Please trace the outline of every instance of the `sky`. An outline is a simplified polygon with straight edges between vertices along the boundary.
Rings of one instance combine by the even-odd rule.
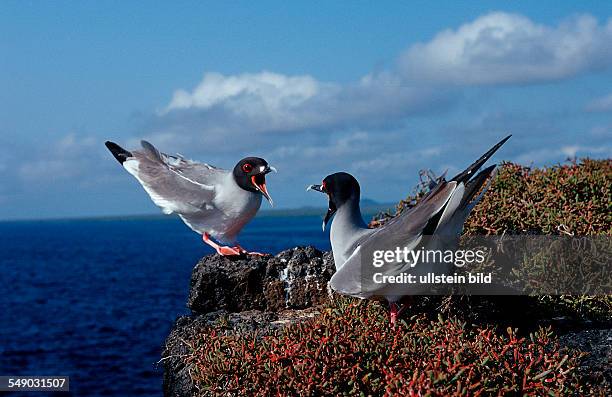
[[[493,158],[534,166],[554,165],[575,157],[612,158],[612,3],[603,1],[562,2],[426,1],[396,2],[227,2],[3,1],[0,7],[0,219],[50,218],[160,213],[139,185],[108,153],[103,142],[110,139],[131,150],[144,138],[163,150],[231,170],[240,157],[261,156],[280,171],[268,177],[268,187],[278,208],[326,205],[321,196],[305,192],[305,187],[336,171],[350,171],[360,182],[363,196],[382,202],[395,202],[410,193],[422,168],[451,174],[461,170],[507,134],[514,135]]]

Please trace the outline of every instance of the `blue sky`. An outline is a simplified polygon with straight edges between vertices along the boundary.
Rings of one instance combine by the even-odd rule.
[[[0,6],[0,190],[0,219],[154,213],[158,211],[135,181],[108,154],[102,143],[109,138],[131,149],[144,137],[162,149],[230,169],[241,156],[261,155],[280,170],[269,178],[269,188],[279,208],[321,204],[320,197],[303,192],[306,184],[319,182],[325,175],[338,170],[351,171],[361,182],[364,195],[383,202],[395,201],[409,193],[423,167],[453,173],[470,162],[507,133],[515,135],[495,158],[537,165],[555,164],[573,156],[607,158],[612,154],[612,3],[600,1],[586,2],[335,2],[314,7],[305,2],[180,2],[83,2],[1,1]]]

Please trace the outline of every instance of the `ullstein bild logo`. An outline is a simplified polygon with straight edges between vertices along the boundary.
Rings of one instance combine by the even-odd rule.
[[[468,273],[464,275],[453,273],[455,274],[436,274],[431,272],[424,275],[417,275],[406,273],[401,273],[393,276],[385,275],[382,273],[374,273],[373,280],[376,284],[490,284],[492,280],[492,276],[491,273]]]

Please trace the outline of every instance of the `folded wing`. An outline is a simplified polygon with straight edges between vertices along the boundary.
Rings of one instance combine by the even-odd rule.
[[[455,181],[448,182],[442,181],[422,200],[415,207],[403,212],[383,226],[364,236],[353,244],[352,253],[344,264],[339,268],[330,281],[330,286],[340,293],[363,298],[380,295],[380,289],[385,286],[375,282],[372,276],[376,272],[382,272],[386,275],[395,275],[410,269],[408,264],[400,262],[387,263],[379,269],[372,266],[374,251],[387,250],[393,250],[397,247],[412,249],[416,247],[420,242],[428,222],[443,209],[457,189],[457,185]]]
[[[150,142],[142,141],[142,149],[129,152],[110,142],[106,144],[117,159],[141,184],[156,205],[160,207],[166,215],[175,212],[181,214],[189,214],[212,208],[215,192],[215,185],[221,181],[229,172],[206,164],[185,159],[180,156],[173,156],[160,152]]]

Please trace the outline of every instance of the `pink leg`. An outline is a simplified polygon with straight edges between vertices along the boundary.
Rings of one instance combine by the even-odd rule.
[[[224,256],[238,256],[243,253],[238,249],[236,247],[222,246],[213,241],[208,233],[203,233],[202,237],[204,242],[214,248],[219,255]]]
[[[390,323],[393,329],[395,329],[398,312],[398,304],[394,302],[390,302],[389,304],[390,308]]]
[[[390,311],[390,322],[393,329],[395,328],[396,323],[397,319],[406,308],[409,305],[402,305],[401,309],[400,306],[401,305],[396,302],[391,302],[389,303]]]

